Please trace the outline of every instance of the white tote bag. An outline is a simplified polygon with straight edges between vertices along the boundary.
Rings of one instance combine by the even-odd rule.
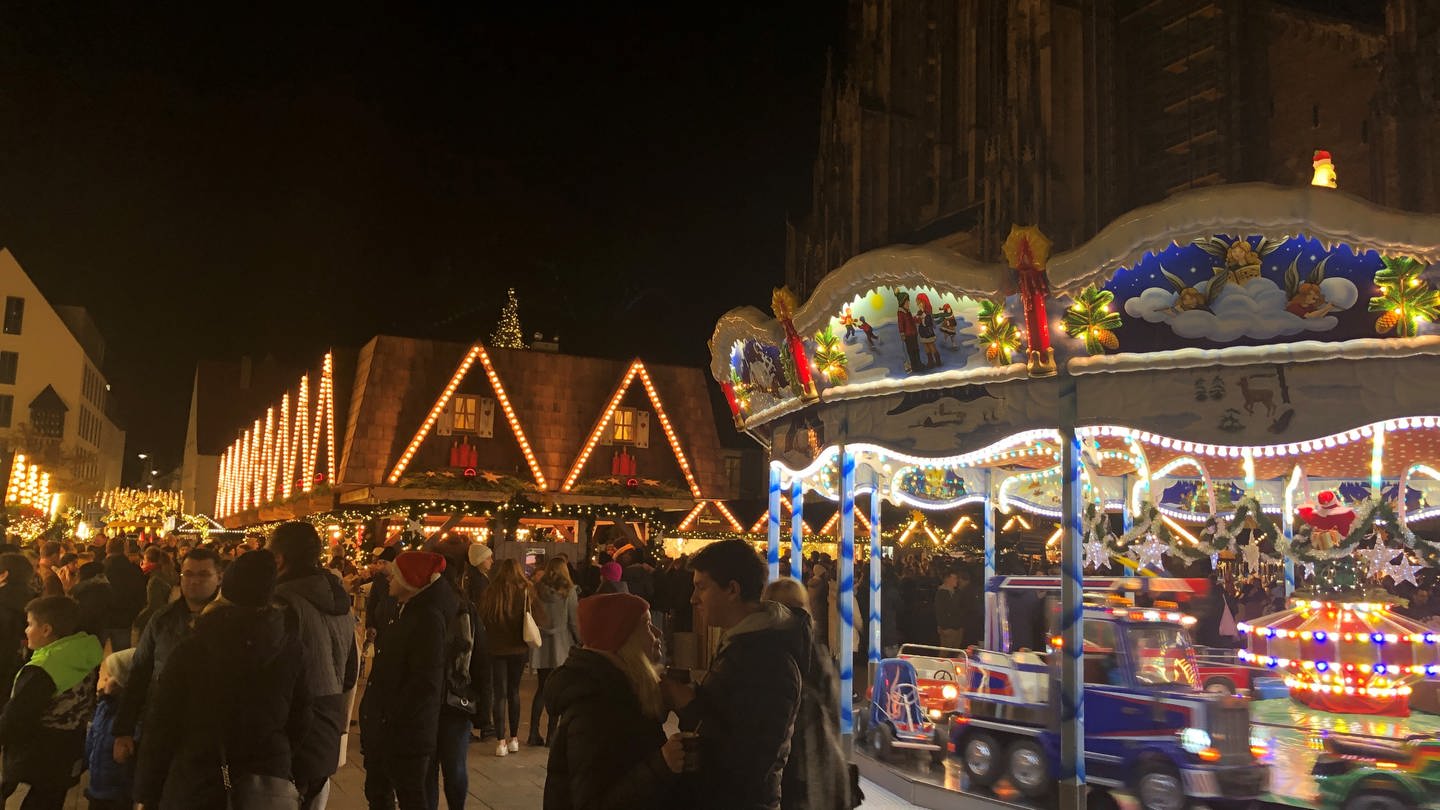
[[[528,591],[527,589],[526,596],[523,624],[522,636],[527,645],[533,649],[538,648],[542,645],[542,637],[541,632],[531,613],[529,599]]]

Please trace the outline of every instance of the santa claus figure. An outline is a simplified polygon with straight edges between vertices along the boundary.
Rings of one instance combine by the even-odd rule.
[[[1311,537],[1311,546],[1319,551],[1337,547],[1349,532],[1356,516],[1354,510],[1342,502],[1336,492],[1327,490],[1319,493],[1314,506],[1302,506],[1298,511],[1300,519],[1312,528]]]

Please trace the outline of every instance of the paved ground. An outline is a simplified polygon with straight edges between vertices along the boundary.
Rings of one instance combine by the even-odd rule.
[[[500,758],[494,755],[495,742],[488,741],[471,745],[469,755],[469,799],[465,810],[530,810],[541,807],[548,748],[533,749],[522,745],[519,753]],[[358,728],[352,725],[348,762],[334,778],[329,810],[367,810],[363,792],[364,773],[358,745]],[[867,797],[864,807],[878,809],[915,807],[867,781],[861,784]],[[527,673],[522,683],[522,720],[520,736],[523,741],[528,735],[528,713],[535,684],[534,676]],[[65,810],[83,810],[88,806],[80,788],[75,788]],[[21,796],[17,795],[7,803],[6,808],[19,808]]]

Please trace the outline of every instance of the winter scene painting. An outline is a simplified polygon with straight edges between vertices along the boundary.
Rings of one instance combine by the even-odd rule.
[[[989,364],[976,343],[979,302],[924,286],[907,288],[879,287],[856,297],[832,317],[827,331],[845,355],[843,379],[828,379],[831,384],[859,384]],[[821,332],[820,343],[824,342],[827,333]]]

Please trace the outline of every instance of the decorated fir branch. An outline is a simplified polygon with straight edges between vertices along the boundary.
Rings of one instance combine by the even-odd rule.
[[[1414,337],[1418,332],[1419,324],[1424,321],[1432,321],[1440,316],[1440,294],[1420,275],[1426,266],[1410,257],[1382,257],[1384,268],[1375,274],[1374,280],[1382,295],[1370,298],[1368,311],[1382,313],[1375,322],[1376,334],[1384,334],[1394,329],[1397,337]]]
[[[1123,322],[1119,314],[1110,309],[1115,295],[1110,291],[1101,289],[1092,284],[1088,286],[1077,295],[1074,302],[1063,314],[1064,329],[1070,337],[1082,339],[1089,354],[1102,354],[1119,348],[1119,341],[1114,332],[1122,326]]]
[[[987,361],[996,366],[1010,365],[1013,361],[1013,353],[1020,347],[1020,337],[1017,327],[1005,317],[1003,302],[983,300],[979,302],[977,345],[984,350]]]
[[[814,361],[819,371],[832,383],[844,383],[848,378],[848,358],[841,344],[841,339],[835,332],[832,324],[827,324],[823,330],[814,335],[815,344]]]

